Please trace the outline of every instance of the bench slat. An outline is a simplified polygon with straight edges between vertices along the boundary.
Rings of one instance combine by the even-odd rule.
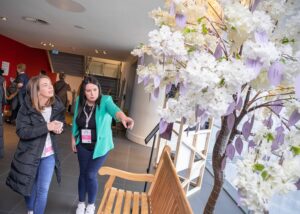
[[[130,214],[130,209],[132,196],[132,192],[130,191],[126,191],[125,201],[123,213],[126,214]]]
[[[141,199],[142,203],[142,214],[148,214],[148,201],[147,194],[146,193],[142,193],[142,201]]]
[[[108,195],[110,190],[108,187],[107,190],[106,188],[100,205],[98,210],[97,214],[102,214],[106,203],[107,201]]]
[[[134,201],[133,206],[133,214],[139,214],[139,192],[134,192],[134,199],[133,203]]]
[[[113,206],[113,205],[117,191],[117,189],[115,188],[111,188],[111,192],[110,192],[107,204],[105,208],[105,213],[111,213]]]
[[[120,214],[122,206],[123,199],[124,195],[124,191],[123,189],[119,189],[117,198],[116,203],[114,210],[114,214]]]

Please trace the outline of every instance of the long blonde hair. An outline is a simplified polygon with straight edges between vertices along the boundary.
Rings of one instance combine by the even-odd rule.
[[[32,106],[35,109],[40,112],[42,111],[44,107],[40,105],[39,100],[38,91],[39,93],[40,87],[39,89],[40,80],[43,78],[49,79],[51,81],[49,77],[45,75],[39,75],[32,77],[29,81],[27,85],[27,93],[29,96],[31,100]],[[54,96],[50,98],[47,103],[46,106],[50,106],[54,103],[55,99]]]

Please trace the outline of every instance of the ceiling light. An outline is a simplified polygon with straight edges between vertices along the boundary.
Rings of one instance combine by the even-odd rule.
[[[80,29],[86,29],[83,27],[78,25],[74,25],[75,28]]]
[[[23,20],[32,22],[36,22],[38,20],[36,18],[30,17],[23,17]]]
[[[54,46],[54,44],[50,42],[49,43],[41,42],[40,44],[44,46],[44,47],[48,46],[53,48]]]
[[[47,21],[40,19],[32,17],[28,17],[26,16],[21,18],[23,18],[23,20],[30,22],[37,23],[45,25],[49,25],[49,23]]]
[[[108,53],[104,50],[102,51],[105,56],[106,54]]]
[[[7,21],[7,18],[6,17],[2,17],[1,15],[0,19],[3,21]]]
[[[96,49],[95,48],[95,53],[98,54],[100,52]]]

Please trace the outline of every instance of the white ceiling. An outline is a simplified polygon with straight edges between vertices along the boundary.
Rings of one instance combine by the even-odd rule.
[[[164,4],[164,0],[0,0],[0,16],[7,17],[7,21],[0,21],[0,34],[8,37],[35,48],[44,48],[40,42],[52,42],[59,51],[123,61],[130,55],[130,51],[141,42],[146,42],[147,38],[148,32],[154,28],[153,20],[149,16],[149,12]],[[23,20],[24,16],[37,18],[49,22],[49,25],[43,25],[39,23],[34,23]],[[108,51],[106,56],[102,52],[96,54],[95,49]],[[82,26],[85,29],[77,29],[74,25]],[[70,10],[77,11],[72,13]]]

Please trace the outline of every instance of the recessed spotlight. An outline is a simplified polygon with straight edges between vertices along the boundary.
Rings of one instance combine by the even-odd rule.
[[[80,29],[86,29],[83,27],[78,25],[74,25],[75,28]]]
[[[107,53],[104,49],[102,52],[105,56]]]
[[[45,25],[49,25],[49,23],[47,21],[40,19],[32,17],[28,17],[26,16],[21,18],[23,18],[23,20],[30,22],[37,23]]]
[[[98,54],[100,52],[96,49],[95,48],[95,53]]]
[[[32,22],[36,22],[38,20],[36,18],[30,17],[23,17],[23,20]]]
[[[7,17],[2,17],[1,15],[0,19],[3,21],[7,21]]]
[[[48,46],[53,48],[54,46],[54,44],[50,42],[49,43],[43,42],[39,43],[45,47]]]

